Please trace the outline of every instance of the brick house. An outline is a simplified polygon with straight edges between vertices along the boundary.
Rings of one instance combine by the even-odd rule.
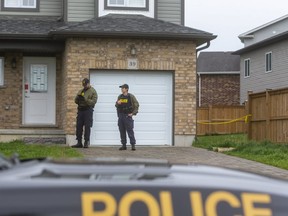
[[[206,107],[210,105],[240,105],[240,55],[232,55],[232,52],[201,52],[198,57],[197,62],[197,105],[202,107]]]
[[[0,98],[2,102],[0,108],[0,141],[6,141],[17,139],[37,139],[64,142],[70,145],[75,143],[75,124],[77,108],[74,99],[76,93],[81,87],[81,80],[85,77],[89,77],[99,96],[98,102],[95,108],[92,132],[90,141],[92,145],[119,145],[119,135],[117,131],[117,118],[114,105],[116,98],[120,92],[119,85],[125,83],[130,84],[130,91],[136,95],[140,103],[140,111],[135,120],[135,129],[137,144],[150,145],[191,145],[196,133],[196,52],[197,48],[215,38],[213,34],[183,26],[183,1],[177,0],[173,1],[167,10],[176,16],[164,16],[167,12],[160,6],[166,1],[148,0],[132,1],[117,2],[108,0],[97,1],[93,0],[82,1],[42,0],[33,0],[28,3],[23,0],[12,1],[2,0],[0,14]]]

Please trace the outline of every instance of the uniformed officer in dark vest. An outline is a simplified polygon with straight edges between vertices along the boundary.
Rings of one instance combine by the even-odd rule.
[[[76,134],[77,144],[72,146],[74,148],[82,148],[83,146],[82,141],[83,127],[85,128],[84,139],[85,140],[84,144],[84,148],[88,148],[88,147],[90,143],[90,135],[91,129],[93,122],[93,109],[97,101],[98,97],[96,90],[90,85],[90,83],[89,79],[85,78],[82,82],[83,89],[79,90],[75,98],[75,103],[78,104],[77,122],[76,127]]]
[[[133,129],[134,129],[134,121],[132,117],[132,116],[138,114],[139,104],[136,98],[133,94],[129,93],[128,94],[129,86],[126,84],[124,84],[120,86],[122,92],[123,93],[119,95],[115,105],[117,109],[118,119],[118,126],[119,128],[122,147],[119,148],[119,150],[127,150],[126,144],[127,142],[126,132],[127,133],[130,140],[131,148],[134,152],[136,150],[135,146],[136,142]]]

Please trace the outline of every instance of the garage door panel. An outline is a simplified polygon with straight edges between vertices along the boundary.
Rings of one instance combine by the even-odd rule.
[[[161,114],[149,113],[143,113],[140,117],[140,113],[138,117],[137,115],[137,119],[135,118],[136,121],[141,122],[152,122],[150,123],[159,122],[166,122],[167,118],[166,120],[166,115],[162,113]]]
[[[117,120],[118,121],[115,105],[116,100],[121,91],[118,86],[124,83],[129,84],[130,88],[129,92],[135,95],[140,104],[139,113],[134,117],[134,128],[137,145],[172,145],[172,113],[173,107],[172,94],[172,72],[151,72],[129,71],[125,72],[121,71],[95,71],[90,74],[91,83],[97,91],[98,95],[98,100],[94,112],[94,119],[91,137],[91,145],[118,145],[120,142]]]
[[[144,123],[146,122],[143,122],[139,123],[135,123],[135,128],[137,128],[137,132],[147,132],[151,133],[151,131],[165,132],[166,130],[165,125],[166,127],[165,122],[161,123],[153,123],[152,125],[148,122]]]
[[[101,127],[97,127],[97,129],[98,130],[94,132],[103,131],[101,132],[105,131],[104,132],[106,131],[111,132],[111,131],[116,132],[118,132],[118,127],[117,122],[105,122],[97,121],[100,123],[98,124],[102,126]],[[92,130],[96,130],[96,129],[93,128]]]
[[[167,99],[165,95],[148,95],[144,96],[141,96],[137,97],[137,100],[144,102],[142,103],[157,104],[166,104]]]

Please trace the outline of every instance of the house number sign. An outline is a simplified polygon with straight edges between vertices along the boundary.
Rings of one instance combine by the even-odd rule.
[[[129,60],[128,58],[128,69],[138,69],[138,60],[134,58],[130,58]]]

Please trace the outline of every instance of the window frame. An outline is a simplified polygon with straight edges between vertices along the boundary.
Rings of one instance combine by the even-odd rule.
[[[268,73],[272,72],[272,51],[268,52],[266,52],[265,55],[265,73]],[[268,60],[267,58],[268,56]]]
[[[6,7],[5,4],[5,0],[2,0],[1,3],[1,11],[6,11],[21,12],[38,12],[40,11],[39,2],[40,4],[39,0],[35,0],[36,6],[35,8],[25,7]],[[22,3],[23,5],[23,2]]]
[[[112,6],[108,5],[108,1],[110,0],[104,0],[104,9],[107,10],[130,10],[134,11],[132,10],[137,11],[149,11],[149,0],[144,0],[145,2],[145,7],[136,7],[122,6],[124,7],[118,6]],[[126,1],[128,0],[123,0]]]
[[[251,59],[249,58],[245,59],[244,60],[244,78],[249,78],[251,73]],[[246,68],[247,70],[246,66],[246,62],[248,62],[248,72],[247,72]]]
[[[4,85],[4,57],[0,57],[0,87],[3,87]]]

